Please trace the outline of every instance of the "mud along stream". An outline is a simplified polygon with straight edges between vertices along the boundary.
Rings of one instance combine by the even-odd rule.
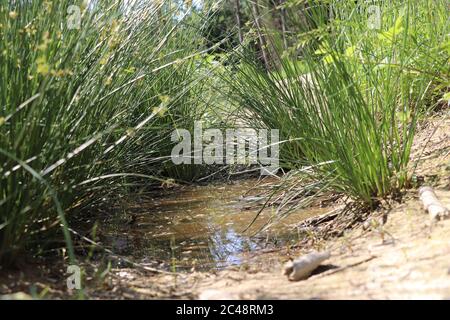
[[[172,271],[207,270],[220,269],[242,263],[241,254],[253,251],[292,244],[299,241],[295,225],[304,219],[326,212],[320,208],[296,210],[287,218],[275,223],[265,230],[258,233],[274,216],[275,209],[269,207],[262,212],[249,229],[245,231],[257,215],[263,201],[256,195],[270,184],[258,184],[257,179],[251,179],[205,186],[188,186],[142,195],[136,200],[119,209],[119,218],[102,227],[101,234],[102,243],[118,254],[143,265]]]

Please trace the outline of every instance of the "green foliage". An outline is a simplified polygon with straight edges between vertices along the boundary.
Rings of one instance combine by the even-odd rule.
[[[206,1],[204,5],[212,7],[210,15],[205,20],[205,25],[202,30],[204,38],[208,45],[221,44],[213,51],[219,53],[228,52],[239,45],[239,40],[236,22],[235,9],[233,6],[234,1]],[[241,14],[240,18],[242,19],[241,23],[244,31],[248,31],[248,27],[245,26],[249,20],[249,16],[245,10],[241,10]]]
[[[80,1],[81,25],[79,29],[69,27],[68,18],[72,13],[69,1],[13,1],[1,0],[0,5],[0,189],[0,262],[9,263],[21,250],[41,248],[62,225],[71,254],[70,239],[64,214],[69,214],[69,221],[79,211],[108,201],[109,195],[116,199],[137,185],[159,183],[162,162],[168,161],[169,131],[201,118],[201,110],[197,109],[197,94],[201,80],[192,61],[199,44],[196,29],[184,24],[186,10],[178,9],[170,0],[157,5],[139,3],[123,5],[121,1],[100,1],[87,6]]]
[[[292,53],[271,57],[277,62],[277,67],[268,73],[246,53],[237,77],[229,78],[235,101],[242,109],[242,114],[252,126],[279,129],[284,143],[281,147],[281,165],[290,169],[308,169],[303,171],[327,189],[344,193],[371,205],[377,198],[394,193],[409,185],[408,161],[418,115],[429,108],[437,99],[433,98],[437,91],[448,90],[449,56],[443,45],[447,40],[448,21],[445,1],[383,1],[381,30],[369,28],[367,15],[362,7],[352,2],[328,1],[329,7],[334,13],[334,20],[324,19],[323,7],[316,13],[312,1],[306,10],[308,15],[314,22],[316,29],[298,35],[302,52],[300,57],[292,57]],[[301,64],[291,62],[293,58],[301,60]],[[431,16],[429,12],[438,12]]]

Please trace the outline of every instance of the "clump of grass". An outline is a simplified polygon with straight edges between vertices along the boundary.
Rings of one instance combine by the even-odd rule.
[[[411,174],[407,168],[418,116],[430,107],[434,95],[442,94],[439,90],[448,86],[448,22],[445,1],[426,2],[398,1],[382,1],[381,30],[369,29],[367,17],[358,12],[362,9],[352,2],[330,1],[330,8],[334,14],[334,20],[324,19],[322,7],[318,12],[311,1],[306,13],[315,24],[318,31],[299,35],[303,45],[300,58],[280,54],[272,59],[277,62],[275,68],[269,72],[255,59],[245,59],[240,67],[238,76],[228,80],[234,91],[235,102],[242,107],[243,115],[253,126],[279,129],[283,142],[280,163],[286,168],[299,170],[321,184],[314,189],[341,192],[363,203],[374,204],[380,198],[394,193],[408,186]],[[292,59],[300,59],[302,63],[293,63]],[[430,12],[437,12],[436,16],[431,17]]]
[[[67,1],[0,1],[0,171],[0,263],[7,264],[14,260],[18,253],[31,249],[38,253],[45,245],[56,241],[55,234],[62,224],[71,259],[73,255],[65,216],[70,220],[76,213],[107,202],[109,197],[117,198],[125,194],[137,185],[159,183],[162,163],[167,160],[168,131],[201,118],[201,111],[197,111],[196,86],[201,80],[191,59],[196,54],[199,43],[195,41],[197,29],[184,23],[191,8],[183,6],[179,7],[170,0],[156,3],[115,1],[75,2],[75,10]],[[76,12],[80,13],[80,26],[76,25]]]

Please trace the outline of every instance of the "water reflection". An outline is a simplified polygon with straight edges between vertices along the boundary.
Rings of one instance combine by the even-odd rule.
[[[241,264],[241,254],[265,247],[276,241],[278,245],[299,240],[289,225],[322,212],[303,210],[295,213],[278,225],[273,227],[267,232],[256,237],[248,236],[265,224],[273,213],[272,209],[266,209],[247,234],[243,232],[256,215],[258,207],[250,208],[248,199],[254,200],[246,192],[257,184],[254,179],[231,184],[190,187],[142,196],[122,210],[124,215],[133,215],[134,224],[112,223],[102,232],[103,237],[102,241],[118,254],[125,255],[145,264],[155,267],[180,270],[199,269],[219,269],[228,266]],[[260,188],[268,187],[263,184]]]

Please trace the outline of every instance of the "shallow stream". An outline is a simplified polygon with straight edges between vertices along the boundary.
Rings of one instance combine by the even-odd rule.
[[[242,255],[256,250],[287,245],[299,241],[295,226],[300,221],[324,212],[321,208],[296,210],[285,219],[256,234],[274,216],[275,208],[266,208],[249,229],[245,231],[257,214],[263,200],[255,195],[270,187],[270,183],[258,185],[258,181],[251,179],[205,186],[189,186],[141,196],[121,210],[128,220],[109,224],[106,230],[103,230],[103,241],[115,252],[146,265],[174,271],[219,269],[232,265],[239,265],[242,261]]]

